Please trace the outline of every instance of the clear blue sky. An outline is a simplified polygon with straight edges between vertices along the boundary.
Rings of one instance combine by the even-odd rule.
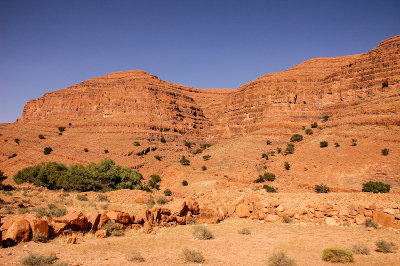
[[[40,97],[46,92],[57,90],[94,77],[117,71],[140,69],[172,82],[200,88],[222,87],[235,88],[267,73],[282,71],[310,58],[340,56],[365,52],[376,46],[381,40],[400,34],[400,0],[358,1],[347,0],[287,1],[259,1],[255,0],[239,1],[204,0],[196,1],[143,0],[139,1],[103,0],[48,0],[0,0],[0,122],[12,122],[20,116],[25,102],[30,99]]]

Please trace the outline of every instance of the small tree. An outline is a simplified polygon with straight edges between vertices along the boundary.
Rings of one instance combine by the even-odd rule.
[[[37,137],[39,137],[39,139],[45,139],[44,135],[41,134]]]
[[[20,142],[20,139],[16,138],[14,140],[16,144],[17,142],[18,146]]]
[[[204,165],[201,167],[203,171],[206,171],[207,169],[208,168]]]
[[[386,184],[382,182],[378,182],[370,181],[368,182],[363,184],[362,192],[382,193],[387,193],[390,191],[391,187],[391,185],[390,184]]]
[[[46,155],[48,155],[53,151],[51,147],[45,147],[43,153]]]
[[[352,146],[357,146],[357,139],[352,139]]]
[[[311,128],[317,128],[318,126],[317,122],[315,122],[311,124]]]
[[[266,143],[266,145],[272,145],[272,141],[271,140],[267,140]]]
[[[64,130],[65,132],[65,127],[60,127],[62,126],[58,127],[59,132],[62,133]]]
[[[183,165],[190,165],[190,160],[189,160],[184,156],[182,156],[181,160],[179,162]]]
[[[293,142],[299,142],[303,140],[303,136],[299,134],[295,134],[291,137],[290,141]]]
[[[196,148],[196,152],[195,150],[194,154],[198,154],[203,152],[203,149],[198,148],[197,150]]]
[[[388,80],[385,80],[382,84],[382,88],[388,87],[389,83],[388,85]]]
[[[162,157],[158,155],[155,155],[154,157],[156,160],[161,161],[162,159]]]
[[[277,189],[276,188],[272,186],[264,185],[263,188],[264,189],[269,193],[276,193],[277,191]]]
[[[324,147],[328,147],[328,142],[326,141],[321,141],[320,143],[320,147],[323,148]]]
[[[383,156],[387,156],[389,153],[389,149],[385,148],[386,149],[382,149],[382,154]]]
[[[182,183],[183,186],[188,186],[188,182],[185,180],[183,180]]]
[[[305,134],[310,135],[314,134],[313,133],[313,130],[311,129],[307,129],[305,132]]]
[[[285,161],[287,162],[284,162],[284,166],[286,170],[290,170],[290,166],[291,167],[289,163],[290,162]]]
[[[295,149],[294,146],[295,148],[294,144],[290,143],[288,143],[286,148],[285,150],[285,154],[293,154]]]
[[[162,136],[160,140],[161,142],[162,143],[166,143],[166,139],[163,137]]]
[[[330,116],[326,115],[324,117],[323,115],[323,120],[324,122],[328,121],[329,117]]]
[[[340,144],[337,142],[335,142],[334,146],[336,147],[340,147]]]
[[[318,193],[327,193],[331,190],[330,189],[327,185],[323,184],[319,185],[315,185],[315,192]]]
[[[172,194],[171,190],[169,189],[165,189],[164,191],[164,195],[167,196],[171,196]]]
[[[88,152],[89,151],[88,148],[84,148],[84,152]]]

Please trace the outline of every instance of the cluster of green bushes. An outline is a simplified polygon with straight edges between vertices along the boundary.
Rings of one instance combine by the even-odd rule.
[[[265,181],[274,181],[276,177],[275,174],[269,172],[265,172],[263,175],[259,175],[259,177],[253,182],[258,183],[263,183]]]
[[[363,184],[362,192],[382,193],[387,193],[390,191],[391,187],[391,185],[390,184],[386,184],[382,182],[378,182],[370,181],[368,182]]]
[[[84,166],[80,164],[75,164],[68,167],[63,164],[55,162],[42,163],[38,165],[25,168],[19,171],[14,177],[14,181],[18,184],[27,183],[31,183],[38,186],[42,186],[52,190],[57,189],[80,191],[106,191],[120,189],[146,189],[143,186],[141,181],[143,178],[141,174],[131,169],[116,165],[114,161],[110,159],[105,159],[97,164],[93,163]]]
[[[158,183],[161,181],[161,177],[158,175],[154,174],[150,176],[150,179],[148,183],[149,187],[153,188],[158,190],[160,186],[159,185]]]

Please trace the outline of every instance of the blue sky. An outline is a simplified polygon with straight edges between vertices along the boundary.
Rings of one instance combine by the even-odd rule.
[[[329,1],[216,1],[170,1],[166,0],[156,1],[88,0],[44,1],[1,0],[0,8],[0,122],[12,122],[20,116],[24,105],[29,99],[41,97],[44,93],[64,88],[96,76],[118,71],[140,69],[155,75],[164,80],[200,88],[235,88],[267,73],[282,71],[310,58],[340,56],[365,52],[378,45],[381,40],[400,34],[400,0],[362,1],[343,0]]]

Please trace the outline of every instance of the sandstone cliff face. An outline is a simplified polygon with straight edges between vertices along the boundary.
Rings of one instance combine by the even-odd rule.
[[[117,163],[140,170],[144,175],[159,173],[166,177],[166,184],[172,188],[180,180],[187,179],[191,182],[201,182],[205,180],[225,181],[229,184],[252,184],[255,177],[264,172],[267,168],[281,176],[278,182],[283,188],[296,187],[309,188],[321,181],[339,190],[347,186],[346,191],[358,190],[361,181],[374,177],[389,183],[400,189],[400,169],[398,152],[400,116],[400,35],[384,41],[371,51],[363,54],[334,58],[319,58],[309,60],[283,72],[268,74],[240,87],[236,90],[220,89],[198,89],[164,81],[141,70],[119,72],[91,79],[70,87],[46,94],[26,104],[22,115],[17,123],[0,126],[0,169],[10,175],[23,167],[46,161],[58,161],[68,164],[97,162],[106,157],[114,159]],[[261,158],[261,154],[285,147],[291,135],[296,133],[304,134],[304,140],[296,145],[295,155],[271,157],[269,161]],[[316,121],[320,124],[312,136],[305,135],[301,129]],[[361,143],[357,148],[347,145],[335,150],[333,142],[350,143],[354,137]],[[201,143],[213,143],[212,147],[200,154],[195,154]],[[192,161],[191,166],[183,167],[178,162],[183,154]],[[379,152],[385,147],[390,148],[392,156],[383,158]],[[282,168],[283,161],[289,161],[295,170],[287,171]],[[330,141],[329,149],[320,150],[319,141]],[[49,156],[43,155],[43,149],[46,145],[54,150]],[[66,132],[59,136],[57,126],[67,126]],[[324,114],[332,117],[324,124],[321,119]],[[185,141],[195,142],[190,149],[185,146]],[[266,139],[272,140],[273,145],[265,146]],[[211,155],[211,159],[206,162],[202,155]],[[160,143],[161,136],[166,139],[168,143]],[[207,165],[207,173],[201,170],[203,165]],[[45,139],[38,139],[39,134],[45,135]],[[20,144],[13,142],[17,138],[21,140]],[[15,152],[16,158],[7,158]],[[141,146],[133,145],[137,140]],[[162,160],[154,159],[157,154]]]

